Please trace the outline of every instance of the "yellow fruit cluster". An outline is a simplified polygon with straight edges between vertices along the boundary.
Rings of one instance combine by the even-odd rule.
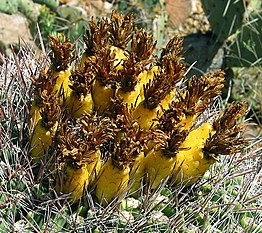
[[[245,142],[239,134],[244,126],[236,122],[245,114],[247,106],[242,102],[230,105],[214,120],[206,119],[203,114],[220,94],[223,87],[224,73],[220,71],[200,77],[194,76],[187,80],[185,76],[186,66],[180,55],[182,50],[182,40],[176,37],[170,40],[158,58],[154,53],[156,42],[144,29],[138,29],[135,24],[133,15],[126,16],[113,12],[110,19],[91,20],[84,40],[86,48],[79,61],[72,56],[73,47],[69,40],[62,35],[56,37],[50,36],[51,51],[50,56],[51,64],[40,72],[39,77],[33,81],[34,98],[30,112],[29,124],[33,128],[30,145],[32,158],[39,163],[50,161],[56,178],[56,190],[59,195],[68,194],[72,201],[77,201],[85,194],[86,190],[92,190],[100,203],[106,204],[128,192],[137,196],[144,185],[151,189],[156,189],[164,181],[173,186],[180,184],[189,185],[195,183],[216,160],[219,155],[228,155],[240,152]]]

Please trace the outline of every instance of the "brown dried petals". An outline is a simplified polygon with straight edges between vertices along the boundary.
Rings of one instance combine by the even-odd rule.
[[[131,36],[134,29],[134,16],[133,14],[127,15],[120,14],[115,12],[112,12],[110,22],[109,36],[109,40],[108,42],[112,45],[120,48],[125,50],[129,41],[131,40]]]
[[[81,71],[74,71],[70,77],[70,82],[71,80],[72,85],[68,86],[80,97],[81,95],[85,96],[91,92],[91,87],[93,83],[94,79],[94,78],[91,72],[85,71],[79,70]]]
[[[185,93],[179,97],[180,101],[184,103],[186,107],[184,110],[186,115],[191,115],[191,116],[202,112],[207,109],[208,106],[213,102],[214,98],[221,94],[221,91],[224,86],[224,72],[220,71],[218,71],[213,74],[208,74],[199,78],[195,76],[192,76],[189,80],[187,89]]]
[[[115,142],[114,148],[111,153],[111,156],[113,160],[114,165],[122,169],[123,169],[131,165],[135,160],[139,153],[141,153],[145,148],[148,141],[148,132],[143,130],[135,120],[133,120],[132,110],[128,109],[127,105],[123,104],[116,119],[117,128],[121,131],[118,133],[119,138]]]
[[[48,95],[45,91],[41,94],[46,97],[43,97],[44,101],[43,102],[43,106],[40,113],[43,120],[43,124],[45,128],[49,129],[53,126],[59,121],[60,121],[61,115],[61,110],[60,101],[58,97],[53,94]]]
[[[67,69],[73,59],[72,54],[71,56],[72,49],[72,45],[69,39],[62,35],[59,37],[55,37],[51,35],[49,36],[50,42],[50,46],[52,50],[52,53],[50,54],[50,58],[54,67],[54,70],[58,71],[65,70]]]
[[[155,49],[156,45],[156,41],[154,41],[153,36],[148,36],[146,30],[142,29],[139,30],[136,28],[134,33],[132,37],[131,46],[131,53],[135,54],[135,58],[136,62],[144,61],[147,60],[151,59],[151,57]]]
[[[189,132],[186,130],[182,130],[182,128],[180,127],[174,127],[172,130],[172,131],[167,132],[157,129],[153,131],[152,130],[153,142],[156,143],[155,149],[158,150],[163,150],[165,156],[170,157],[168,158],[175,157],[177,153],[181,150],[185,149],[186,148],[181,148],[181,144],[183,143]]]
[[[242,132],[243,128],[243,124],[237,122],[245,113],[247,109],[247,104],[243,102],[240,102],[234,105],[230,104],[222,115],[218,119],[214,121],[213,126],[216,132],[216,133],[207,140],[204,150],[205,155],[215,159],[219,154],[226,155],[234,154],[242,151],[244,147],[247,143],[247,141],[241,137],[240,133]]]

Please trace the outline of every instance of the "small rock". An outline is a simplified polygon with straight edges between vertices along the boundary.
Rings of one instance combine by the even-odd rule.
[[[30,43],[28,44],[34,45],[33,39],[29,29],[29,25],[28,21],[24,15],[20,14],[13,14],[11,15],[3,13],[0,13],[0,19],[1,17],[0,24],[0,51],[8,56],[12,54],[11,49],[11,45],[14,46],[19,45],[20,42]]]
[[[188,18],[192,11],[192,1],[190,0],[166,0],[166,10],[169,17],[169,22],[173,25],[177,27],[178,27],[183,23],[186,18]]]

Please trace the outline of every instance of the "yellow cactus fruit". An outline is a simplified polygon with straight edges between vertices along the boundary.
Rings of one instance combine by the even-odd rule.
[[[29,128],[33,127],[33,129],[41,118],[41,113],[40,115],[41,107],[36,102],[35,100],[32,104],[31,109],[30,107],[29,118]]]
[[[150,188],[155,189],[159,187],[160,183],[172,173],[175,162],[175,160],[173,157],[169,157],[165,156],[163,150],[155,150],[153,149],[147,154],[146,159],[146,171],[148,174],[149,181],[150,185]]]
[[[94,181],[98,176],[99,172],[101,168],[101,154],[100,150],[96,150],[95,152],[90,152],[89,158],[87,164],[87,169],[89,173],[89,183],[95,182]]]
[[[109,50],[110,58],[114,60],[113,65],[119,67],[116,69],[121,69],[120,62],[126,58],[126,54],[125,50],[131,38],[131,34],[133,30],[134,26],[134,16],[132,15],[124,16],[120,14],[113,12],[109,21],[107,18],[102,18],[99,20],[95,20],[93,17],[89,23],[89,27],[84,38],[86,49],[84,53],[81,58],[80,67],[84,68],[85,64],[89,64],[90,58],[100,56],[100,52],[106,47],[109,46]]]
[[[94,60],[94,56],[88,55],[87,52],[84,52],[82,56],[79,64],[78,67],[79,70],[84,70],[88,67],[89,63],[93,61]]]
[[[144,96],[143,90],[143,86],[151,80],[153,79],[155,75],[159,74],[159,71],[160,67],[158,66],[153,66],[148,70],[146,70],[142,72],[138,75],[139,82],[138,84],[140,88],[141,95]]]
[[[167,45],[166,49],[163,53],[159,61],[159,67],[158,72],[155,72],[153,79],[149,79],[146,85],[144,85],[143,90],[144,97],[142,102],[135,108],[134,113],[134,117],[143,128],[148,129],[154,125],[154,119],[162,115],[164,109],[168,107],[176,92],[176,86],[179,81],[184,78],[185,70],[185,64],[181,63],[177,53],[172,50],[177,48],[180,52],[180,47],[182,46],[180,39],[174,38]],[[170,49],[171,45],[174,45],[174,48]]]
[[[149,186],[151,189],[155,189],[159,187],[159,186],[168,176],[172,174],[176,161],[176,157],[180,146],[186,137],[188,133],[187,131],[184,131],[179,128],[174,128],[171,132],[164,132],[160,130],[156,130],[152,132],[153,134],[154,141],[156,145],[153,149],[146,154],[145,163],[146,169],[147,175],[148,173]]]
[[[50,41],[50,45],[52,52],[50,55],[50,57],[52,64],[49,69],[53,82],[54,82],[53,91],[56,95],[61,96],[62,96],[62,100],[67,98],[70,94],[71,90],[69,86],[70,81],[69,78],[71,74],[71,68],[72,70],[70,63],[72,62],[73,58],[71,54],[72,50],[72,44],[71,44],[69,39],[64,36],[63,34],[59,34],[57,38],[51,35],[49,37]]]
[[[97,176],[101,167],[101,154],[100,149],[102,145],[110,140],[113,140],[115,133],[114,131],[116,127],[110,118],[87,114],[83,114],[81,118],[79,119],[78,123],[80,127],[83,141],[87,145],[88,149],[87,153],[84,154],[83,157],[87,164],[87,168],[91,176],[90,181],[95,179]],[[83,143],[79,142],[79,146],[82,147]]]
[[[110,57],[113,61],[113,65],[116,69],[116,71],[120,70],[123,68],[122,63],[123,65],[123,61],[127,59],[127,55],[125,51],[123,49],[113,46],[111,46],[109,50],[110,50]],[[82,70],[86,69],[90,63],[91,63],[95,60],[95,56],[90,54],[89,55],[87,50],[82,56],[79,65],[79,69]]]
[[[53,87],[53,83],[48,73],[44,68],[40,72],[39,76],[36,78],[32,78],[32,82],[33,92],[35,94],[34,99],[31,106],[29,114],[29,128],[34,128],[37,123],[41,118],[41,114],[40,113],[43,107],[43,103],[52,93]]]
[[[114,126],[109,118],[92,115],[85,113],[80,118],[75,121],[69,121],[66,125],[65,123],[60,126],[57,138],[57,158],[58,164],[62,164],[62,168],[64,163],[77,164],[79,169],[75,169],[75,173],[72,172],[70,177],[68,179],[72,180],[76,183],[79,178],[80,179],[81,189],[80,185],[76,192],[78,196],[82,193],[84,182],[85,184],[85,188],[92,184],[97,178],[101,167],[101,156],[100,147],[108,140],[112,140],[113,136],[113,128]],[[60,190],[65,193],[68,188],[68,184],[65,180],[65,183],[59,183]],[[78,177],[82,172],[84,177],[82,180]],[[69,191],[72,191],[71,187]],[[73,171],[72,169],[69,171]]]
[[[111,99],[113,98],[115,91],[110,85],[102,85],[102,84],[99,80],[95,80],[94,83],[94,85],[92,87],[92,97],[94,104],[94,108],[98,113],[102,113],[107,109],[109,108],[111,103]]]
[[[102,167],[100,171],[100,172],[96,186],[96,195],[100,203],[104,205],[109,203],[115,198],[124,193],[128,185],[130,168],[128,167],[121,169],[114,165],[112,159],[110,158]]]
[[[173,94],[173,90],[169,95],[170,88],[169,84],[164,87],[161,86],[166,84],[163,83],[165,82],[159,81],[163,78],[159,78],[162,76],[155,76],[155,77],[152,81],[150,80],[148,84],[144,87],[144,100],[137,105],[134,111],[134,117],[137,121],[141,127],[148,130],[156,125],[155,120],[155,119],[163,114],[164,107],[166,108],[168,107],[167,102],[171,100],[174,97],[170,98]],[[159,90],[163,90],[164,89],[166,90],[163,92]],[[164,106],[162,104],[163,102]]]
[[[67,108],[69,109],[70,115],[74,118],[78,118],[85,113],[87,113],[91,114],[93,111],[94,106],[91,94],[85,95],[87,96],[80,95],[80,98],[75,92],[71,92],[71,93],[67,100],[66,101]]]
[[[121,97],[124,103],[127,103],[129,108],[138,104],[141,102],[140,90],[138,86],[136,86],[133,91],[127,92],[123,91],[122,89],[118,89],[117,94],[118,95]]]
[[[176,162],[174,173],[176,176],[176,182],[184,181],[184,185],[191,185],[197,181],[215,161],[213,158],[207,158],[204,154],[203,149],[208,138],[215,133],[211,123],[205,123],[200,127],[190,132],[185,140],[182,144],[181,147],[189,149],[182,150],[177,153],[175,162]]]
[[[167,110],[169,105],[168,103],[173,99],[175,91],[171,91],[171,93],[166,96],[163,100],[161,100],[159,104],[155,107],[154,108],[155,104],[152,104],[151,106],[146,103],[150,101],[147,101],[145,100],[139,103],[136,107],[134,111],[134,117],[138,122],[141,127],[145,129],[149,129],[154,127],[156,125],[155,120],[156,118],[161,116],[166,108]],[[157,99],[154,100],[157,102]]]
[[[125,59],[121,65],[121,70],[118,70],[117,76],[118,75],[117,79],[119,83],[119,88],[116,95],[120,95],[123,99],[124,103],[127,103],[129,108],[132,106],[137,106],[141,101],[142,96],[141,89],[143,89],[143,84],[148,80],[145,80],[147,76],[147,66],[155,59],[152,55],[155,48],[156,43],[154,41],[152,36],[148,36],[146,31],[142,29],[135,29],[135,30],[132,36],[131,48],[130,49],[129,56]]]
[[[171,93],[167,94],[167,96],[162,100],[160,102],[157,106],[153,108],[149,107],[151,105],[147,105],[145,100],[139,103],[135,109],[134,112],[134,118],[137,119],[138,122],[141,127],[145,129],[149,129],[154,127],[156,125],[155,120],[155,119],[163,114],[163,110],[168,108],[169,104],[173,98],[175,94],[175,91],[171,91]],[[157,99],[154,100],[157,102]]]
[[[78,201],[82,196],[88,185],[89,179],[89,173],[86,164],[78,165],[76,163],[72,162],[66,162],[60,168],[56,177],[56,188],[55,186],[56,191],[59,195],[64,194],[68,194],[70,195],[70,199],[74,202]]]
[[[37,123],[33,132],[30,145],[30,152],[33,159],[37,162],[39,162],[48,152],[48,148],[52,145],[52,141],[58,125],[58,121],[57,123],[56,121],[53,127],[49,129],[44,126],[45,125],[42,118]]]
[[[162,112],[162,111],[161,107],[158,107],[151,109],[144,106],[146,105],[144,101],[143,101],[138,104],[139,105],[135,108],[134,113],[134,117],[142,128],[147,130],[151,128],[154,124],[153,120],[155,119],[159,112],[159,111]]]
[[[55,81],[54,87],[53,88],[53,92],[58,95],[62,95],[64,99],[67,99],[71,92],[71,89],[69,88],[70,82],[70,78],[69,80],[71,73],[71,67],[70,67],[65,70],[59,71],[53,71],[52,76]]]
[[[126,58],[127,60],[127,57],[125,53],[125,51],[120,48],[113,46],[111,46],[110,49],[111,53],[110,53],[113,60],[114,60],[113,64],[117,71],[122,70],[123,68],[123,63]]]
[[[32,136],[30,144],[30,148],[32,159],[33,157],[36,162],[38,162],[46,155],[54,137],[58,126],[58,122],[60,119],[61,115],[61,111],[58,98],[56,96],[50,95],[43,103],[43,107],[41,111],[41,118],[36,125],[32,134]]]
[[[143,178],[145,174],[145,157],[144,152],[140,152],[135,159],[130,172],[130,182],[131,186],[129,190],[129,194],[130,193],[133,195],[135,195],[140,191],[143,180]]]
[[[116,79],[117,75],[117,70],[113,63],[114,63],[114,59],[111,58],[110,52],[110,48],[108,46],[101,49],[96,55],[93,61],[89,63],[88,70],[90,70],[90,74],[94,79],[94,81],[91,90],[92,97],[94,104],[94,110],[101,115],[110,107],[113,96],[114,97],[117,87],[116,83],[117,83]]]
[[[246,103],[240,102],[236,105],[230,104],[222,115],[212,123],[206,123],[196,129],[191,131],[181,147],[190,149],[181,151],[176,156],[177,161],[174,173],[175,183],[183,182],[186,186],[191,185],[201,178],[209,167],[213,163],[217,160],[217,156],[234,154],[241,151],[246,142],[245,140],[238,136],[243,127],[241,124],[237,124],[236,121],[245,114],[247,107]]]
[[[141,102],[143,97],[141,94],[141,88],[142,84],[140,79],[139,76],[142,77],[141,72],[146,77],[146,73],[142,72],[146,67],[146,63],[144,62],[137,63],[135,57],[135,55],[131,53],[130,55],[130,59],[126,60],[123,64],[123,66],[121,70],[117,72],[117,77],[116,77],[119,83],[119,87],[116,92],[116,95],[119,96],[128,107],[130,109],[133,107],[138,106],[140,102]]]
[[[93,79],[92,74],[89,73],[84,70],[79,70],[81,71],[77,71],[73,72],[70,78],[72,85],[69,86],[72,90],[72,91],[69,97],[66,99],[65,104],[67,108],[69,111],[69,115],[73,117],[74,118],[78,118],[84,113],[89,113],[89,114],[93,113],[94,105],[91,93],[91,88],[93,81]]]

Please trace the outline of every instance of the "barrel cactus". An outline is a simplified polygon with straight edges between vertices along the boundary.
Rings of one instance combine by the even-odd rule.
[[[91,230],[97,232],[113,230],[142,231],[169,231],[176,229],[187,232],[191,227],[206,230],[222,229],[234,229],[238,220],[240,229],[246,229],[247,216],[239,216],[249,202],[253,209],[259,207],[258,192],[255,186],[259,173],[253,172],[258,162],[258,157],[245,151],[247,142],[242,136],[244,125],[242,118],[246,114],[247,106],[244,102],[233,103],[224,108],[216,108],[224,81],[224,72],[220,71],[187,79],[185,65],[181,54],[183,41],[177,37],[173,38],[162,51],[160,57],[154,54],[156,43],[145,30],[136,28],[133,15],[124,15],[113,12],[110,18],[92,19],[85,35],[85,49],[77,60],[73,55],[73,48],[70,41],[63,36],[51,37],[51,51],[47,60],[24,56],[6,61],[0,77],[7,77],[1,83],[1,133],[1,159],[0,174],[1,178],[0,213],[3,220],[0,224],[1,230],[48,231],[63,232]],[[232,182],[245,196],[241,197],[231,188],[226,189],[228,196],[224,198],[220,193],[224,186],[228,187]],[[66,82],[57,82],[62,70],[67,71]],[[34,152],[37,147],[42,148],[40,156],[35,156]],[[255,220],[252,230],[258,230],[259,220]],[[87,109],[84,101],[87,96],[91,103]],[[78,99],[72,100],[72,92]],[[68,63],[61,62],[68,57]],[[233,208],[229,209],[228,200]],[[44,140],[48,132],[48,140]],[[42,128],[38,131],[39,123]],[[229,211],[234,215],[228,216]]]

